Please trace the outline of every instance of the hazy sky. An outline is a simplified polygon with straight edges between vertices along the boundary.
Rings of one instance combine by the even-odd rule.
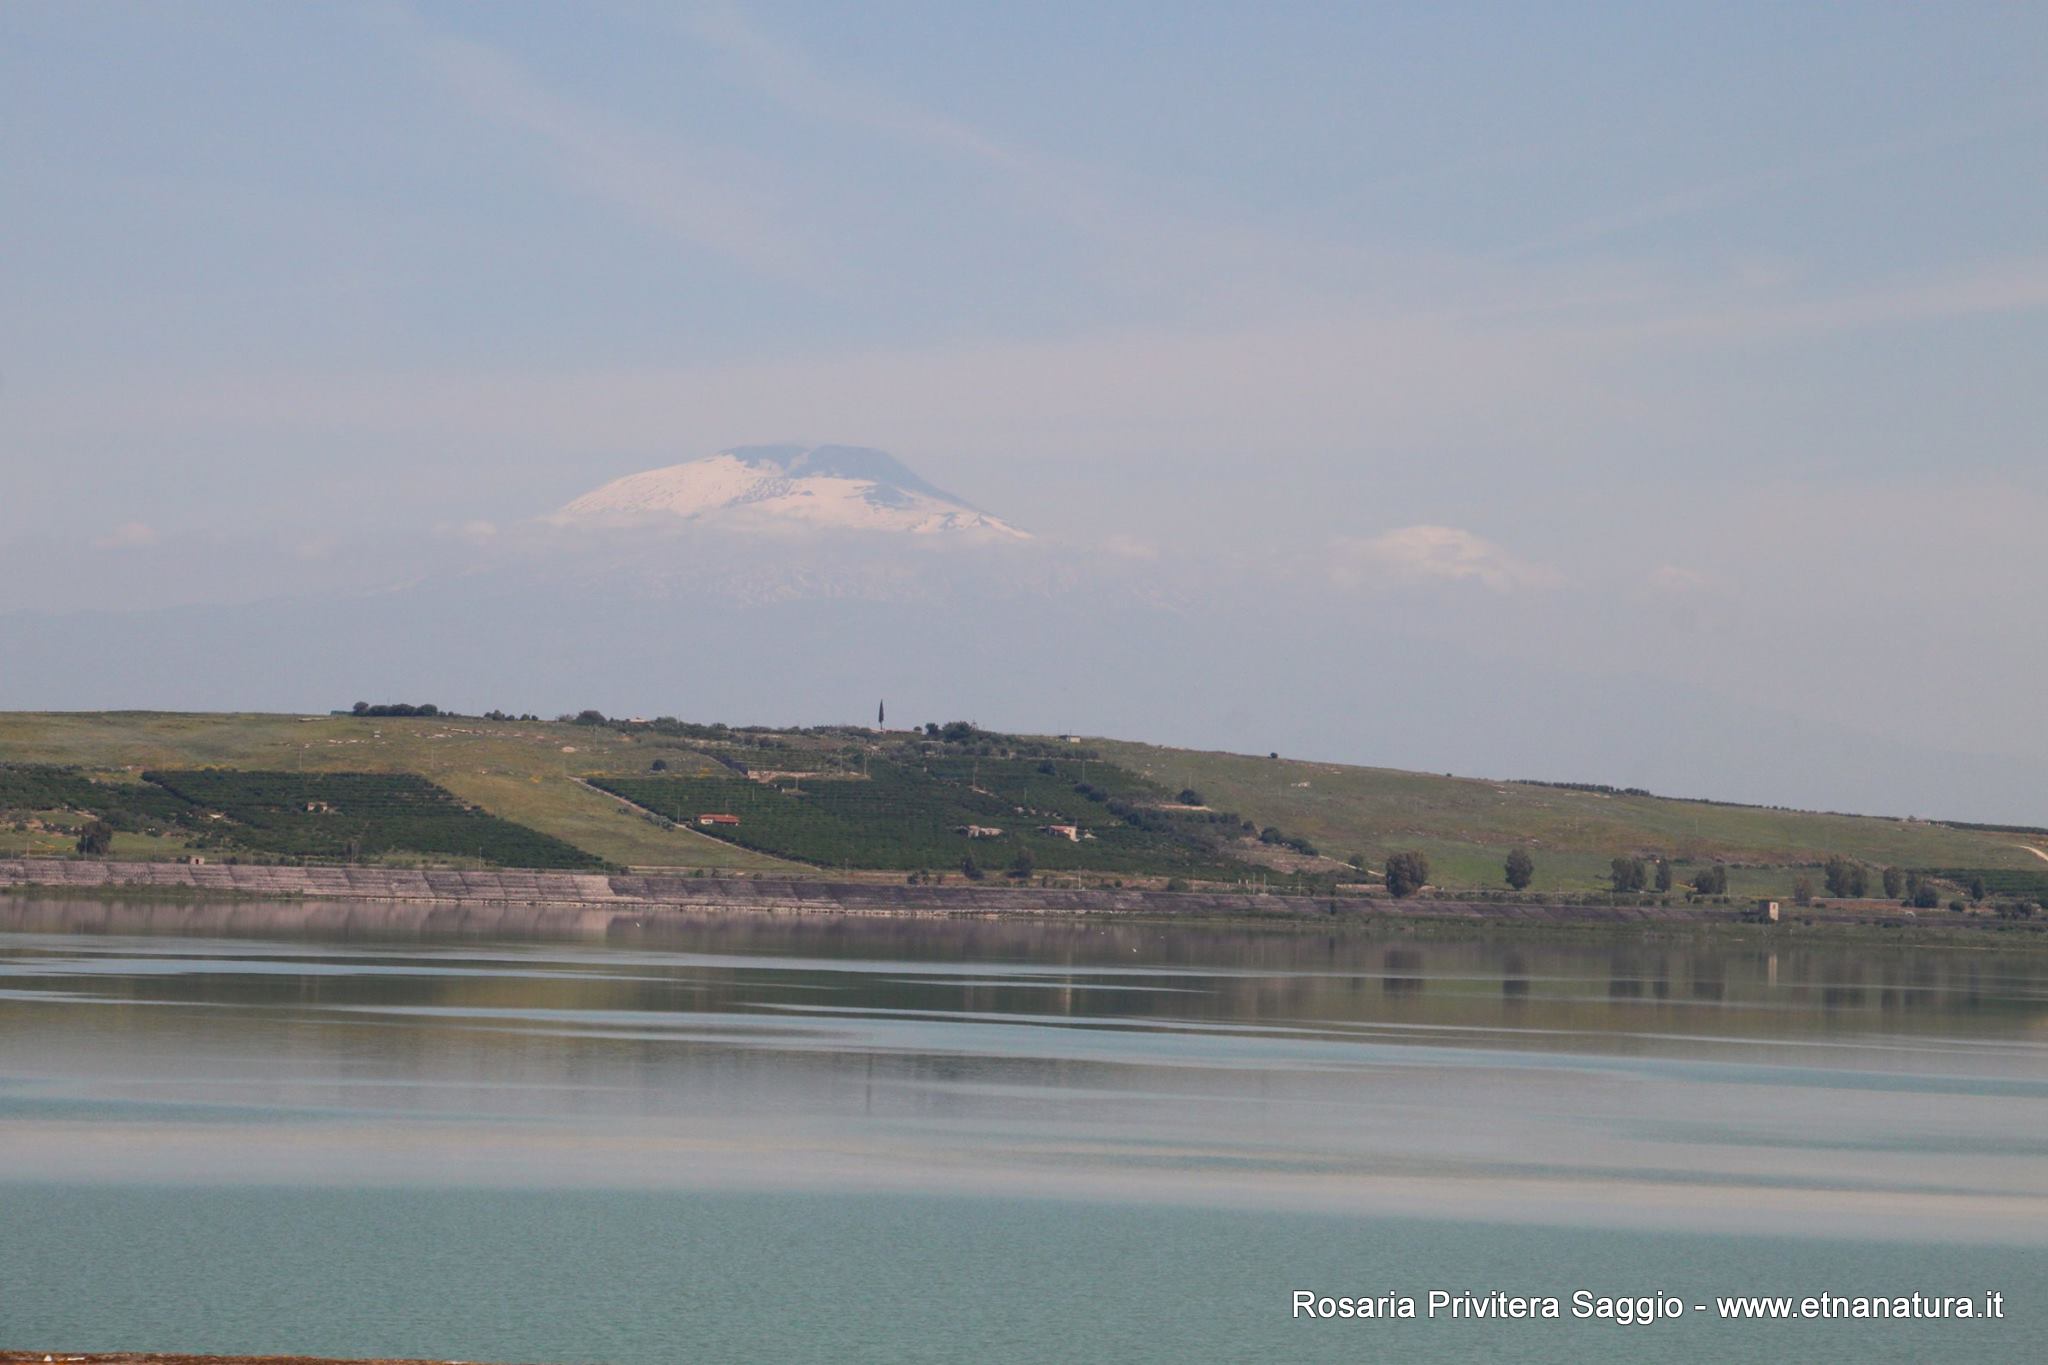
[[[1368,634],[1388,615],[1482,657],[1702,689],[1731,702],[2048,771],[2039,694],[2048,644],[2048,9],[2038,5],[765,5],[109,4],[0,4],[0,557],[15,607],[150,606],[377,587],[379,571],[434,572],[472,543],[615,475],[749,441],[843,441],[886,447],[935,482],[1076,552],[1314,582],[1326,629]]]

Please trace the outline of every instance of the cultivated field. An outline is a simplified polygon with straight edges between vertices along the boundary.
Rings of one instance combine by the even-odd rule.
[[[118,713],[0,713],[0,761],[78,765],[93,770],[137,776],[144,770],[207,767],[319,772],[358,771],[417,773],[493,814],[554,836],[616,865],[755,870],[786,869],[786,863],[682,830],[665,829],[579,780],[585,773],[645,771],[659,755],[680,771],[716,771],[711,761],[667,741],[635,737],[596,727],[436,718],[359,719],[352,717],[122,712]],[[150,856],[134,838],[117,836],[116,851],[123,856]],[[16,853],[18,835],[0,830],[0,852]]]

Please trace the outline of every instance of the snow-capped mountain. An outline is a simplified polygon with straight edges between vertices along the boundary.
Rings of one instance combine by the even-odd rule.
[[[929,484],[884,451],[850,446],[761,445],[731,448],[706,458],[625,476],[572,500],[553,519],[564,524],[627,522],[660,523],[675,519],[737,526],[794,523],[823,528],[886,531],[918,535],[955,534],[1026,540],[1028,534]]]

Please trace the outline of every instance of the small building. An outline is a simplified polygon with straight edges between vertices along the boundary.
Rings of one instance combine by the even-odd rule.
[[[970,839],[996,838],[1003,835],[1004,831],[1001,827],[988,827],[971,824],[954,828],[954,832]]]
[[[1039,828],[1039,833],[1053,837],[1066,839],[1071,842],[1078,842],[1081,836],[1079,826],[1071,824],[1050,824]]]
[[[740,816],[726,813],[704,813],[697,816],[697,825],[705,826],[737,827],[740,823]]]
[[[1780,902],[1773,900],[1760,900],[1756,908],[1757,918],[1766,922],[1778,922],[1780,918]]]

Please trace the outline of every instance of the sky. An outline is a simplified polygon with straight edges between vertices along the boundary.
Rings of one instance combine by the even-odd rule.
[[[1398,634],[1445,684],[1415,690],[1408,744],[1360,730],[1324,756],[1362,761],[1444,748],[1501,709],[1473,675],[1629,698],[1632,727],[1838,734],[1821,774],[1743,774],[1673,753],[1641,769],[1642,734],[1487,735],[1497,772],[1586,756],[1571,778],[1638,772],[1665,789],[1790,789],[1860,808],[1912,809],[1932,771],[1971,809],[2048,822],[2048,611],[2048,10],[2038,6],[1031,4],[152,5],[16,0],[0,6],[0,573],[0,631],[44,631],[0,668],[0,705],[143,703],[165,681],[81,650],[61,622],[389,594],[472,572],[476,550],[608,478],[741,444],[798,439],[880,446],[1109,583],[1215,607],[1210,637],[1284,602],[1292,630],[1358,643]],[[176,690],[195,704],[312,706],[308,686],[210,666],[202,651]],[[993,720],[1038,714],[988,683],[956,704]],[[615,681],[624,707],[669,710],[653,676]],[[1216,712],[1215,744],[1254,738]],[[1170,738],[1211,739],[1191,712]]]

